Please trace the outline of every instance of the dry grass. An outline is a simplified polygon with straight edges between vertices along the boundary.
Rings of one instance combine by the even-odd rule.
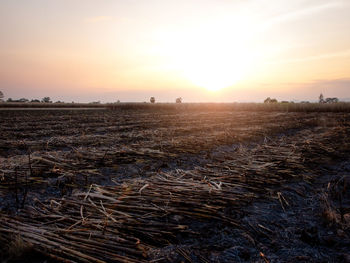
[[[341,113],[298,113],[251,111],[246,112],[214,110],[225,105],[207,105],[211,111],[191,105],[193,111],[142,112],[135,110],[126,110],[122,113],[115,111],[16,113],[12,112],[2,113],[0,144],[3,155],[0,172],[4,174],[0,186],[2,199],[10,202],[14,185],[25,185],[24,175],[30,170],[27,151],[31,150],[32,175],[28,179],[29,191],[27,204],[23,210],[1,212],[0,243],[12,242],[12,254],[19,254],[29,244],[33,244],[33,249],[55,259],[68,262],[146,262],[153,259],[166,262],[165,248],[182,244],[184,248],[177,247],[176,251],[189,261],[194,257],[201,258],[192,251],[198,249],[188,245],[201,238],[213,227],[224,236],[226,230],[240,231],[242,238],[248,237],[254,245],[259,243],[259,236],[269,237],[275,235],[274,225],[248,224],[242,220],[246,207],[258,201],[275,202],[283,213],[288,213],[294,201],[285,194],[284,187],[290,183],[301,182],[310,185],[318,178],[320,171],[317,166],[348,156],[350,146],[347,142],[349,134],[349,116]],[[337,224],[338,220],[327,196],[324,216],[329,223]],[[204,242],[198,252],[209,254],[217,244],[211,240],[211,247]],[[288,189],[301,196],[307,194],[291,184]],[[13,175],[17,168],[19,178],[15,182]],[[164,251],[156,257],[154,251]],[[270,256],[263,251],[264,259]],[[104,175],[104,169],[108,169],[109,173]]]
[[[323,207],[322,216],[323,219],[325,224],[329,226],[333,226],[337,225],[340,221],[340,216],[331,204],[327,193],[324,193],[321,197],[321,206]]]
[[[25,242],[22,237],[22,236],[18,234],[19,235],[13,235],[9,242],[6,246],[1,249],[4,255],[9,259],[14,259],[14,260],[22,258],[24,255],[29,254],[33,251],[33,248],[30,242]]]
[[[179,104],[175,103],[128,103],[106,104],[71,103],[0,103],[0,108],[105,108],[117,110],[145,110],[158,111],[162,110],[187,111],[266,111],[289,112],[350,112],[350,103],[346,102],[341,102],[339,103],[328,104],[310,103],[272,103],[268,104],[260,103],[183,103]]]
[[[109,105],[106,105],[108,108],[116,110],[130,109],[145,110],[166,110],[187,111],[191,112],[192,111],[265,111],[288,112],[350,112],[350,103],[343,102],[339,103],[330,104],[308,103],[272,103],[268,104],[260,103],[183,103],[179,104],[169,103],[143,104],[145,103],[125,103]]]

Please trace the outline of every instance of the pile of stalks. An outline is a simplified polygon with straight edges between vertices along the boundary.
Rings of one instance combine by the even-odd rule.
[[[288,202],[280,192],[283,185],[289,182],[304,180],[310,182],[314,177],[313,167],[309,165],[311,160],[316,165],[333,157],[338,159],[337,149],[341,148],[344,154],[349,151],[348,145],[333,138],[346,138],[349,132],[348,128],[340,127],[330,129],[325,133],[314,135],[309,131],[291,139],[284,137],[274,140],[266,138],[264,143],[251,147],[238,147],[230,151],[224,151],[212,157],[212,162],[203,167],[198,167],[187,171],[176,169],[169,172],[158,172],[147,178],[132,178],[111,186],[101,186],[93,184],[86,191],[76,190],[68,197],[51,199],[44,202],[36,200],[34,204],[19,210],[16,215],[0,214],[0,242],[5,245],[18,238],[30,248],[48,257],[64,262],[145,262],[150,260],[150,256],[154,250],[178,243],[182,237],[190,236],[194,237],[202,235],[191,228],[193,222],[214,222],[218,224],[247,231],[233,215],[253,201],[262,198],[279,200],[282,207],[288,206]],[[1,249],[6,252],[6,246]]]
[[[310,185],[319,174],[319,166],[348,157],[350,146],[347,140],[350,135],[348,122],[342,114],[320,117],[312,112],[303,119],[300,114],[238,113],[185,113],[178,115],[135,114],[123,115],[110,111],[101,113],[61,115],[57,113],[37,116],[34,123],[32,115],[20,116],[14,124],[10,113],[0,133],[0,150],[9,155],[0,159],[0,200],[4,202],[12,194],[16,202],[16,208],[0,211],[0,251],[4,256],[12,250],[11,246],[21,245],[45,256],[63,262],[143,262],[169,260],[163,253],[156,253],[169,246],[183,245],[203,236],[197,225],[216,225],[218,230],[222,228],[238,229],[255,242],[255,233],[241,222],[242,209],[257,200],[277,201],[285,211],[292,202],[285,197],[283,191],[290,183],[303,181]],[[149,171],[143,174],[128,174],[121,178],[113,178],[105,185],[92,178],[103,177],[102,169],[129,164],[134,166],[143,162],[142,168]],[[195,163],[189,168],[178,169],[170,166],[165,169],[152,168],[149,163],[168,163],[191,155],[203,159],[199,165]],[[186,260],[191,261],[191,250],[189,246],[186,251],[178,250]],[[303,192],[289,185],[289,190],[303,197]],[[261,232],[271,231],[261,226],[251,226]],[[40,120],[44,121],[46,129],[39,129]],[[60,195],[53,193],[53,189],[60,189]],[[27,195],[31,195],[31,202],[26,201]],[[27,119],[26,126],[22,124],[22,119]],[[44,191],[52,186],[52,191]],[[56,120],[60,115],[63,120]]]

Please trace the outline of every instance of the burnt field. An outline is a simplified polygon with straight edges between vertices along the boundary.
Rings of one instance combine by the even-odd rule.
[[[189,109],[168,106],[163,108],[150,107],[141,109],[129,107],[115,109],[71,110],[0,111],[0,245],[1,261],[10,262],[350,262],[350,142],[350,113],[338,112],[237,111],[210,107]]]

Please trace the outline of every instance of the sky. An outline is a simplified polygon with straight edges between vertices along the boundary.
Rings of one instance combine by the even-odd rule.
[[[7,98],[40,98],[48,96],[55,100],[82,102],[100,101],[105,102],[143,102],[154,96],[158,102],[174,102],[176,97],[182,97],[184,102],[259,102],[269,96],[282,100],[316,100],[321,92],[326,97],[350,98],[350,0],[180,0],[174,1],[164,0],[0,0],[0,89]]]

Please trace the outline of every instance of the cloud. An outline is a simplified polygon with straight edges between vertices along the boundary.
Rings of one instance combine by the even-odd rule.
[[[309,82],[281,83],[277,85],[280,87],[280,96],[286,99],[291,98],[298,100],[303,100],[318,101],[318,96],[321,92],[326,97],[337,97],[342,100],[346,100],[350,99],[349,86],[350,88],[350,78],[340,78],[338,79],[318,79]]]
[[[93,17],[92,17],[85,19],[85,22],[88,23],[94,23],[106,21],[110,21],[113,20],[113,17],[109,16],[95,16]]]
[[[316,80],[313,82],[307,84],[301,85],[301,88],[310,90],[314,90],[322,92],[327,97],[338,97],[342,99],[346,99],[350,98],[349,88],[350,86],[350,79],[348,78],[341,78],[343,79],[323,80]]]
[[[274,61],[267,64],[283,64],[294,63],[311,61],[318,60],[328,59],[342,57],[349,57],[350,55],[350,49],[347,49],[349,50],[345,50],[336,52],[325,53],[317,55],[304,57],[302,58],[295,58],[282,60],[278,61]]]
[[[266,28],[285,22],[296,20],[300,18],[322,12],[331,9],[344,7],[347,4],[343,1],[335,1],[337,2],[332,2],[319,5],[317,5],[305,8],[301,8],[298,10],[292,11],[278,15],[275,16],[268,20],[264,25],[265,29]]]

